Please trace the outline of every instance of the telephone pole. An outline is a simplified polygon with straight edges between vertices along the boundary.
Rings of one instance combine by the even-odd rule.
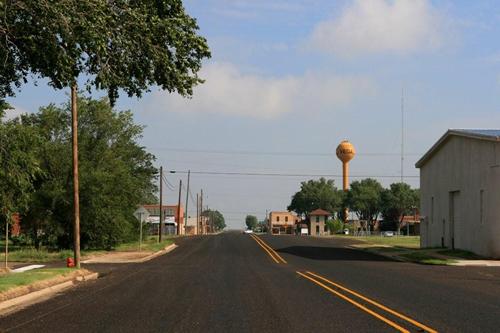
[[[72,133],[72,155],[73,177],[73,192],[74,214],[74,223],[73,227],[74,239],[74,258],[75,266],[78,270],[80,267],[80,217],[79,194],[78,148],[78,126],[77,103],[77,87],[75,82],[71,88]],[[9,242],[7,238],[5,242]]]
[[[202,230],[202,234],[205,234],[205,230],[206,232],[203,222],[203,189],[201,189],[200,200],[200,217]]]
[[[178,198],[177,217],[177,235],[180,235],[181,230],[180,226],[182,222],[181,219],[181,215],[180,210],[181,206],[181,196],[182,184],[182,180],[180,180],[179,183],[179,193]]]
[[[402,88],[401,95],[401,184],[404,180],[404,88]]]
[[[159,194],[160,200],[160,205],[159,222],[159,226],[158,231],[159,233],[158,240],[159,244],[162,240],[163,220],[163,209],[162,205],[163,201],[163,168],[161,165],[160,170],[160,196]]]
[[[188,170],[188,174],[187,185],[186,193],[185,210],[185,217],[184,230],[184,234],[187,234],[187,230],[188,214],[188,202],[190,186],[190,170]]]
[[[199,210],[199,195],[197,192],[196,197],[196,230],[198,236],[200,233],[200,227]]]

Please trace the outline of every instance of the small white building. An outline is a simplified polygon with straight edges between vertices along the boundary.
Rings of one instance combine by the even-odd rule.
[[[416,164],[420,171],[421,211],[422,220],[421,227],[421,247],[433,247],[442,246],[467,250],[487,257],[500,258],[500,130],[477,130],[451,129],[446,132]]]

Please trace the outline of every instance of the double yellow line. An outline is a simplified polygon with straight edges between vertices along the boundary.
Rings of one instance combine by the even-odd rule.
[[[264,250],[276,263],[281,264],[287,264],[286,260],[285,260],[273,249],[257,236],[252,234],[250,234],[250,235]]]
[[[393,321],[369,308],[366,303],[384,311],[396,317],[417,327],[426,332],[433,333],[437,333],[437,331],[419,322],[404,315],[381,304],[339,284],[331,281],[321,276],[309,271],[301,272],[297,271],[296,273],[303,277],[320,286],[335,295],[373,316],[401,332],[409,333],[410,331]],[[364,305],[347,295],[351,295],[365,302],[365,305]]]

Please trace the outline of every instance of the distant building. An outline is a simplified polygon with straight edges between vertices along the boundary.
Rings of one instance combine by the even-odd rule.
[[[180,211],[178,210],[179,206],[177,205],[162,205],[163,212],[162,213],[165,227],[163,231],[164,234],[177,234],[177,224],[180,223],[180,231],[182,235],[184,232],[184,210],[182,204],[180,207]],[[146,218],[146,223],[150,223],[151,227],[151,234],[158,234],[159,227],[160,213],[160,205],[142,205],[150,214],[147,220]]]
[[[458,248],[471,251],[484,256],[500,258],[500,130],[448,130],[416,164],[420,171],[421,208],[422,222],[420,226],[421,242],[422,247],[444,246],[451,248]]]
[[[274,211],[269,213],[269,217],[268,221],[269,227],[269,232],[273,234],[290,234],[294,233],[295,229],[295,224],[300,220],[294,213],[286,211]]]
[[[326,221],[333,215],[330,213],[322,209],[316,209],[308,214],[309,220],[309,234],[319,236],[326,235],[329,233],[327,228]]]

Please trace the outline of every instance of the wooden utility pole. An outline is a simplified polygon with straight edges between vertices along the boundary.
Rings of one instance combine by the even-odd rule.
[[[197,192],[196,197],[196,230],[198,236],[200,233],[200,228],[199,211],[199,195]]]
[[[203,223],[203,189],[201,189],[200,200],[200,218],[201,222],[202,234],[205,234],[205,227]]]
[[[162,205],[163,201],[163,168],[161,165],[160,170],[160,192],[159,196],[160,202],[159,224],[158,233],[159,231],[158,240],[159,244],[162,240],[163,220],[163,209]]]
[[[79,195],[79,184],[78,161],[78,123],[77,100],[77,86],[75,82],[71,87],[71,103],[72,125],[72,153],[73,161],[72,159],[73,173],[73,192],[74,214],[74,223],[73,227],[74,235],[74,260],[76,268],[80,269],[80,218]]]
[[[184,229],[184,233],[185,235],[187,230],[188,214],[188,202],[190,186],[190,170],[188,170],[188,174],[187,185],[186,193],[185,210],[185,218]]]
[[[179,194],[178,199],[177,216],[177,235],[180,235],[180,230],[181,230],[180,226],[182,222],[181,219],[180,209],[181,207],[181,196],[182,184],[182,180],[180,180],[179,183]]]

